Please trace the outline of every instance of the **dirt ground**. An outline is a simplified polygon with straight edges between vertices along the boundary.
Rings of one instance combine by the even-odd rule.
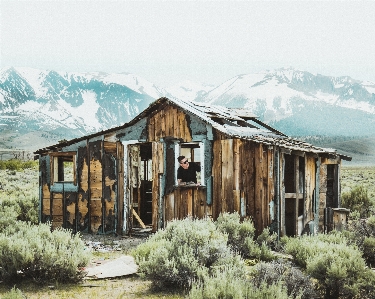
[[[82,239],[87,247],[93,252],[109,253],[112,252],[120,251],[124,254],[129,254],[131,250],[136,248],[140,244],[146,241],[149,236],[151,236],[151,231],[150,227],[145,229],[134,229],[132,235],[122,236],[112,234],[108,235],[92,234],[81,234]]]

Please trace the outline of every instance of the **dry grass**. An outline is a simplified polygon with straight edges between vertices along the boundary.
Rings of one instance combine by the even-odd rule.
[[[368,191],[369,198],[375,201],[375,166],[361,167],[351,167],[345,166],[347,167],[342,167],[341,172],[341,192],[348,192],[355,187],[361,185],[365,187]]]
[[[20,289],[26,298],[31,299],[43,299],[47,298],[56,299],[83,299],[87,298],[94,299],[101,299],[106,298],[110,299],[115,298],[122,298],[126,299],[141,298],[149,299],[160,298],[173,299],[184,298],[183,295],[166,293],[167,292],[155,292],[151,287],[151,282],[140,279],[137,275],[133,275],[133,276],[115,279],[91,280],[85,280],[78,284],[59,284],[40,286],[31,281],[26,281],[15,284],[16,288]],[[0,287],[0,294],[3,294],[11,289],[14,285],[6,285],[2,284]]]

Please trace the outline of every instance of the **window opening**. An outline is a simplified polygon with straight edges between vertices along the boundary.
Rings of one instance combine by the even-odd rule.
[[[190,162],[194,162],[200,166],[201,167],[201,171],[197,173],[197,184],[204,185],[204,144],[202,143],[195,142],[193,143],[184,143],[176,144],[175,147],[175,152],[176,170],[175,168],[176,178],[175,183],[177,186],[177,170],[179,166],[179,164],[177,161],[177,157],[180,156],[185,156]]]
[[[284,177],[285,191],[287,193],[295,193],[295,169],[294,156],[290,155],[284,155],[285,159],[285,173]]]
[[[75,184],[75,156],[76,155],[72,154],[70,155],[53,156],[53,182],[74,182]]]
[[[329,164],[327,166],[327,179],[326,204],[327,207],[335,207],[335,166],[337,165]]]

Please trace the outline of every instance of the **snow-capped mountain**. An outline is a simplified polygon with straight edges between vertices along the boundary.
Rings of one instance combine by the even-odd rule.
[[[0,72],[0,148],[21,148],[34,150],[55,143],[59,140],[73,138],[124,124],[142,111],[154,100],[163,96],[174,97],[189,101],[194,100],[208,103],[249,109],[262,120],[288,135],[297,136],[315,135],[338,136],[358,136],[371,135],[375,122],[375,83],[365,82],[346,77],[330,77],[289,68],[237,76],[216,87],[185,81],[164,90],[152,83],[134,74],[109,74],[100,72],[82,73],[71,73],[22,68],[4,68]]]
[[[144,79],[133,74],[122,73],[118,74],[110,74],[97,72],[93,73],[66,73],[25,68],[8,68],[0,70],[0,126],[2,133],[9,132],[17,132],[22,135],[31,131],[47,134],[55,133],[57,139],[66,139],[73,138],[101,130],[120,125],[130,120],[142,111],[154,100],[164,95],[165,91]]]
[[[349,77],[332,77],[320,75],[314,75],[310,73],[289,68],[237,76],[227,81],[196,100],[231,107],[239,107],[249,109],[267,123],[290,135],[340,135],[344,136],[367,135],[371,133],[370,128],[375,125],[375,83],[356,80]]]

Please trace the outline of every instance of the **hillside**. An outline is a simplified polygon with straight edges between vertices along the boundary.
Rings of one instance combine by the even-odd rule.
[[[334,148],[342,154],[347,155],[352,157],[352,161],[343,161],[343,165],[350,167],[359,166],[371,166],[375,165],[375,136],[359,137],[337,137],[309,136],[311,137],[298,138],[305,141],[321,147]]]

